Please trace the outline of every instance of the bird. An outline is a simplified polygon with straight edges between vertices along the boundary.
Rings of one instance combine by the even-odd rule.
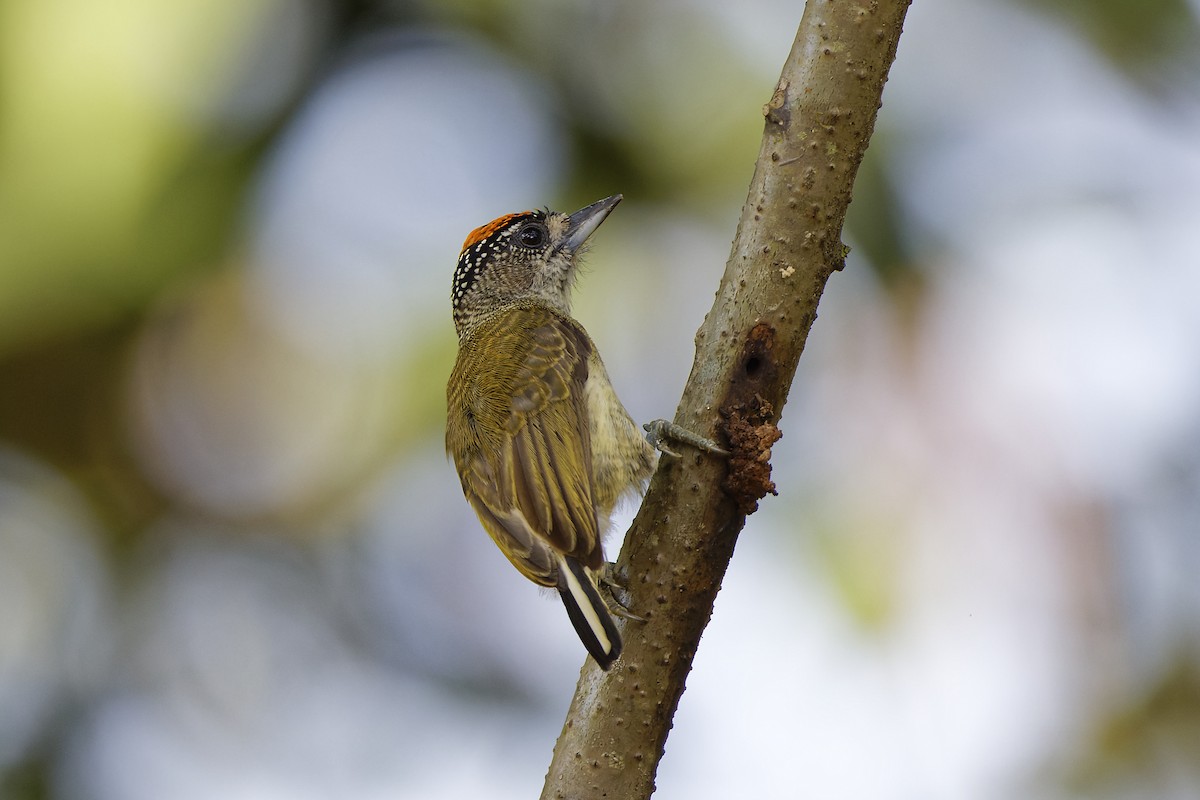
[[[594,341],[570,312],[571,293],[581,257],[589,238],[623,198],[618,193],[569,214],[543,209],[506,214],[470,232],[463,245],[452,280],[451,305],[458,341],[457,357],[447,386],[446,449],[457,470],[466,499],[497,546],[519,572],[534,583],[557,590],[577,634],[597,664],[607,671],[622,652],[622,639],[613,614],[637,619],[612,599],[602,537],[617,502],[644,489],[656,463],[655,444],[643,436],[615,392]]]

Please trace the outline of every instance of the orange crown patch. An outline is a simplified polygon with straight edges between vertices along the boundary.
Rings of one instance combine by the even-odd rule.
[[[462,248],[464,251],[490,236],[498,230],[504,227],[516,218],[535,213],[531,211],[520,212],[507,214],[473,230],[467,237]]]

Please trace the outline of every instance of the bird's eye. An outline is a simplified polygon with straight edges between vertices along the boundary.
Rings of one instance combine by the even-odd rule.
[[[542,246],[546,240],[546,231],[543,226],[536,224],[528,225],[518,232],[518,240],[524,246],[534,248]]]

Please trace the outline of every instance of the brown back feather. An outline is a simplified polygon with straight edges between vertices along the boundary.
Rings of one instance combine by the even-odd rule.
[[[592,343],[575,321],[539,303],[518,303],[479,322],[462,342],[448,391],[447,449],[457,464],[465,493],[492,538],[519,570],[539,584],[554,585],[556,578],[555,552],[569,555],[592,569],[600,569],[603,559],[595,507],[591,447],[585,393]]]

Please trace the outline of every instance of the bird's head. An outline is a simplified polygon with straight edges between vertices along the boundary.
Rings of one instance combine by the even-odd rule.
[[[565,314],[569,313],[570,290],[580,254],[586,241],[623,197],[615,194],[570,214],[545,210],[520,212],[504,215],[472,231],[464,243],[453,278],[451,297],[455,326],[461,337],[474,321],[514,301],[534,299]]]

